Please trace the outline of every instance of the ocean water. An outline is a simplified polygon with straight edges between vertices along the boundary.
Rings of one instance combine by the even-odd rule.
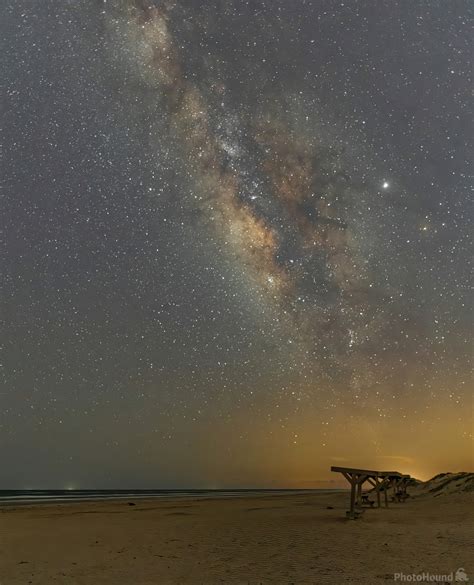
[[[128,500],[132,501],[140,499],[189,498],[221,498],[253,496],[283,495],[288,494],[308,494],[341,491],[330,489],[295,490],[285,489],[255,489],[215,490],[193,489],[188,490],[170,489],[155,490],[151,489],[141,490],[126,489],[116,490],[84,490],[0,490],[0,506],[11,505],[51,503],[63,503],[87,501],[114,500]]]

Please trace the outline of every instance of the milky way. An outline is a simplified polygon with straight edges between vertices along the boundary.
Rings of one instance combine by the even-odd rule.
[[[207,72],[199,85],[211,88],[206,93],[186,77],[181,53],[170,29],[172,19],[185,18],[173,2],[155,6],[145,2],[129,2],[106,18],[113,40],[114,51],[119,43],[130,57],[130,67],[137,68],[143,84],[166,109],[171,131],[184,151],[180,161],[192,178],[194,196],[198,195],[200,209],[233,254],[238,257],[239,269],[256,285],[265,302],[274,304],[282,320],[302,345],[301,351],[311,358],[323,349],[332,357],[331,361],[349,360],[352,347],[369,342],[382,333],[368,296],[384,292],[370,290],[370,281],[364,261],[355,242],[350,214],[355,212],[354,200],[362,195],[360,188],[344,170],[337,149],[288,126],[277,106],[273,111],[251,111],[244,124],[240,112],[234,112],[227,104],[227,87]]]
[[[360,3],[214,0],[52,1],[41,11],[29,0],[7,1],[7,94],[4,228],[7,235],[3,276],[6,351],[5,390],[0,396],[0,439],[11,485],[151,486],[312,485],[327,478],[330,464],[350,458],[355,465],[395,467],[412,474],[434,472],[457,452],[456,465],[465,466],[469,454],[470,360],[469,242],[470,132],[469,2],[452,5],[370,1]],[[440,428],[449,429],[449,442],[441,441]]]

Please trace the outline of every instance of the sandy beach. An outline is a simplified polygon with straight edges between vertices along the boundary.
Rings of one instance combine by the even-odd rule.
[[[230,499],[138,501],[133,506],[128,502],[99,502],[21,507],[4,507],[0,514],[0,584],[5,585],[38,585],[57,583],[66,585],[269,584],[377,584],[393,582],[395,573],[417,573],[446,574],[463,567],[471,578],[473,566],[471,553],[474,542],[473,493],[441,493],[412,498],[404,504],[394,504],[388,509],[370,509],[356,522],[344,518],[348,497],[347,493],[234,498]]]

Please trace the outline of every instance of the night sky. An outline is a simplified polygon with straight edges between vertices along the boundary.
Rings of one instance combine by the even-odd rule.
[[[473,5],[469,0],[270,0],[6,0],[2,9],[3,75],[5,85],[2,225],[6,236],[1,258],[4,361],[0,406],[0,487],[304,487],[328,485],[330,464],[394,469],[424,478],[441,471],[467,470],[472,464],[472,388],[470,374],[472,311],[469,286],[473,114],[471,68]]]

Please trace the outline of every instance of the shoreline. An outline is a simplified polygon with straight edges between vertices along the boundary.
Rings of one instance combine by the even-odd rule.
[[[110,494],[98,495],[78,495],[74,494],[55,497],[55,495],[29,498],[21,496],[2,497],[0,489],[0,508],[5,507],[44,506],[49,505],[90,503],[97,502],[122,502],[128,500],[149,501],[157,501],[190,499],[198,501],[203,500],[225,499],[253,497],[270,497],[277,496],[334,494],[348,491],[347,489],[341,488],[328,489],[324,488],[319,489],[256,489],[228,490],[179,490],[154,494],[148,493],[142,493],[138,490],[122,494],[118,491]]]

